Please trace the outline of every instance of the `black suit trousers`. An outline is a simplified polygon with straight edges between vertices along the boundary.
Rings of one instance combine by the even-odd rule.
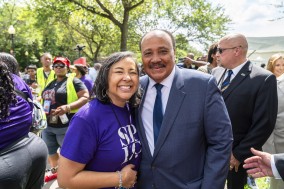
[[[227,189],[243,189],[247,182],[247,175],[246,171],[243,167],[242,163],[239,167],[239,168],[238,172],[235,172],[235,170],[229,171],[227,178]]]

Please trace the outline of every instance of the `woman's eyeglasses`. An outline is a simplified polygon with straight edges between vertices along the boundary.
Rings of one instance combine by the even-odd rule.
[[[63,64],[56,64],[52,66],[54,67],[52,68],[57,68],[55,69],[60,68],[64,68],[66,66]]]
[[[226,50],[238,48],[239,48],[243,46],[235,46],[237,47],[227,48],[217,48],[217,52],[219,52],[221,54]]]

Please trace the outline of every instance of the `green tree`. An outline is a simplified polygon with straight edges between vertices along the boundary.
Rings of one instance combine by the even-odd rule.
[[[98,22],[112,24],[113,31],[116,31],[120,33],[120,50],[127,50],[127,44],[135,44],[144,32],[157,27],[169,30],[175,34],[180,34],[185,35],[188,41],[203,43],[214,41],[218,37],[226,31],[226,24],[231,21],[225,16],[221,7],[214,7],[209,3],[203,0],[191,1],[187,1],[177,0],[173,1],[169,0],[164,1],[154,0],[126,1],[128,0],[118,1],[108,1],[104,0],[88,1],[65,0],[55,1],[54,0],[48,1],[45,0],[37,2],[41,4],[41,7],[46,7],[45,9],[53,10],[61,14],[61,19],[64,14],[62,11],[68,11],[69,14],[73,14],[77,10],[82,10],[84,13],[80,16],[89,24],[93,23],[94,28],[99,28]],[[91,18],[83,17],[88,15]],[[105,22],[107,18],[109,22]],[[208,46],[208,44],[204,44],[204,46]],[[93,22],[90,21],[92,17]],[[47,14],[49,11],[45,11]]]
[[[71,2],[77,5],[87,11],[95,15],[96,15],[100,16],[109,20],[116,26],[119,28],[121,34],[120,45],[120,50],[123,51],[127,50],[127,43],[129,24],[130,12],[133,11],[137,7],[144,3],[144,0],[133,0],[131,1],[127,0],[123,0],[115,2],[116,3],[105,1],[97,0],[94,2],[87,1],[83,1],[69,0]]]
[[[150,12],[145,12],[145,14],[139,15],[139,18],[135,19],[136,23],[142,32],[143,33],[152,29],[156,28],[160,28],[168,30],[172,32],[176,36],[180,35],[184,36],[186,40],[183,42],[190,42],[202,44],[206,49],[209,44],[216,40],[225,33],[225,31],[228,29],[226,25],[232,21],[224,14],[222,7],[218,6],[214,7],[209,3],[203,0],[197,0],[193,1],[187,0],[177,0],[173,1],[169,0],[157,1],[159,0],[151,2],[148,6],[152,6]],[[184,43],[182,44],[186,47],[188,46]]]
[[[2,52],[10,52],[12,48],[11,40],[11,34],[10,36],[7,30],[11,24],[15,28],[14,41],[14,46],[13,53],[15,57],[18,61],[21,69],[22,70],[29,64],[33,63],[34,64],[38,62],[38,60],[34,53],[33,49],[39,46],[35,47],[36,43],[33,43],[39,36],[36,30],[34,31],[33,23],[35,22],[35,19],[27,9],[27,7],[23,5],[21,1],[15,1],[17,0],[12,1],[2,0],[0,3],[0,24],[1,32],[0,39],[1,43],[0,44],[0,48]]]
[[[7,52],[9,49],[10,40],[7,31],[8,26],[12,24],[16,26],[16,38],[17,42],[16,47],[17,52],[16,57],[20,56],[20,61],[37,62],[41,54],[47,51],[56,56],[61,55],[66,56],[72,61],[78,57],[78,53],[74,49],[78,43],[87,47],[81,53],[93,62],[97,61],[111,53],[123,50],[130,50],[135,52],[139,52],[138,45],[140,39],[143,34],[148,31],[157,28],[169,30],[176,36],[177,44],[177,57],[183,57],[190,51],[198,53],[190,44],[194,43],[198,43],[204,46],[204,50],[213,41],[217,40],[226,30],[226,26],[230,21],[224,13],[221,7],[214,7],[205,1],[201,0],[192,1],[186,0],[135,0],[131,1],[127,0],[98,0],[94,1],[80,0],[32,0],[25,4],[21,1],[15,1],[1,0],[6,3],[0,4],[1,21],[0,26],[2,34],[0,37],[1,43],[0,48]],[[139,57],[141,53],[137,53]]]

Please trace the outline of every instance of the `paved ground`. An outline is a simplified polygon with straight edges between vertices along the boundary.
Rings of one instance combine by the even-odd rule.
[[[60,189],[58,186],[57,180],[55,180],[57,179],[53,180],[49,182],[45,183],[45,184],[42,189]]]
[[[60,187],[58,187],[58,184],[56,179],[52,180],[46,183],[45,184],[42,189],[60,189]],[[47,169],[51,168],[50,167],[48,163],[47,164]]]

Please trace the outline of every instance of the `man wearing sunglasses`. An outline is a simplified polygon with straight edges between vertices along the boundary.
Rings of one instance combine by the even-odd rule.
[[[212,73],[216,78],[221,91],[231,120],[234,140],[229,167],[230,169],[227,179],[227,189],[243,189],[245,184],[247,183],[247,174],[242,165],[245,159],[252,156],[250,149],[252,147],[259,150],[268,138],[273,130],[275,124],[277,113],[277,90],[276,79],[273,74],[249,61],[246,57],[248,48],[248,44],[245,36],[241,34],[230,34],[220,39],[216,53],[217,59],[221,66],[214,69]]]

